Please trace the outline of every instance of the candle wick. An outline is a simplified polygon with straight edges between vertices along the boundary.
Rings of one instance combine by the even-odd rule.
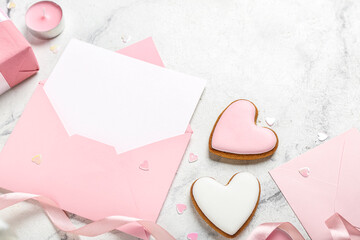
[[[45,7],[42,8],[43,16],[41,17],[46,18],[46,14]]]

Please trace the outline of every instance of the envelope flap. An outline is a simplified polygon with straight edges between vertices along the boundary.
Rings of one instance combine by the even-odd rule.
[[[358,130],[354,129],[347,137],[345,143],[344,149],[343,158],[339,172],[338,185],[337,194],[335,202],[335,212],[339,213],[343,217],[353,225],[360,228],[360,209],[359,205],[360,195],[360,176],[359,172],[360,166],[360,134]]]
[[[61,208],[87,218],[94,220],[113,215],[121,215],[133,217],[140,217],[138,210],[134,202],[126,165],[118,156],[112,147],[77,135],[69,137],[40,84],[35,91],[23,114],[0,155],[0,177],[1,187],[12,191],[27,192],[46,196],[56,201]],[[18,180],[21,175],[21,181]]]

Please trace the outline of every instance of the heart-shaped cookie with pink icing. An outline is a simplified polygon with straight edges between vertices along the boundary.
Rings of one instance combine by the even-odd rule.
[[[253,160],[267,157],[272,155],[276,151],[278,144],[278,138],[275,132],[269,128],[257,126],[256,124],[258,113],[256,106],[249,100],[241,99],[233,102],[221,113],[216,122],[211,133],[209,141],[209,151],[214,154],[225,158],[243,160]]]

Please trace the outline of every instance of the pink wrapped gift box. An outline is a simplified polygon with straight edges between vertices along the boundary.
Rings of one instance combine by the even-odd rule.
[[[19,31],[10,19],[8,19],[7,15],[0,10],[0,94],[8,90],[34,74],[39,70],[39,66],[33,51],[30,45],[24,37]]]

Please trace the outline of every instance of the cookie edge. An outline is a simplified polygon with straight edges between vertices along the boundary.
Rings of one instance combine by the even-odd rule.
[[[197,212],[207,224],[217,232],[222,235],[228,238],[234,238],[240,234],[249,224],[253,217],[254,216],[259,204],[261,193],[261,185],[258,179],[259,178],[256,178],[258,182],[259,186],[259,194],[257,202],[251,214],[247,220],[246,221],[235,234],[231,235],[230,235],[223,231],[215,225],[207,218],[198,205],[193,195],[193,188],[194,184],[201,178],[199,178],[195,180],[191,186],[190,193],[192,202]],[[238,172],[233,175],[225,186],[229,185],[232,180],[236,175],[241,173],[242,172]],[[212,179],[216,180],[215,178]]]
[[[273,129],[266,127],[262,127],[268,129],[272,131],[274,134],[277,140],[276,144],[273,149],[270,150],[270,151],[258,154],[239,154],[226,152],[214,149],[212,146],[212,142],[213,134],[218,122],[222,116],[223,114],[227,109],[229,107],[234,103],[242,100],[250,102],[255,108],[256,112],[254,120],[255,125],[257,126],[258,110],[255,104],[249,100],[245,99],[237,99],[229,104],[221,113],[218,117],[214,125],[209,138],[209,151],[215,155],[229,159],[244,160],[255,160],[265,158],[270,156],[274,154],[278,147],[279,141],[278,137],[276,133]]]

